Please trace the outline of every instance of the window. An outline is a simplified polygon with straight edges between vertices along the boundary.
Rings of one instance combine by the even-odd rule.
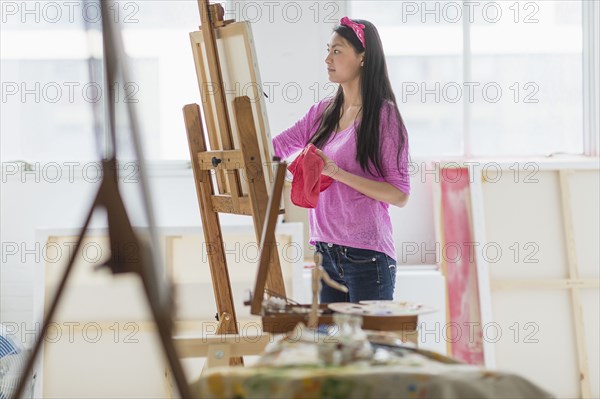
[[[34,161],[98,160],[99,156],[93,126],[92,103],[103,99],[101,82],[89,82],[87,58],[90,51],[83,21],[99,21],[98,5],[81,2],[22,2],[2,1],[1,69],[2,79],[1,157],[3,161],[19,160]],[[188,34],[200,25],[197,1],[127,1],[111,2],[112,17],[121,23],[125,47],[130,59],[131,81],[116,89],[116,102],[132,101],[136,103],[146,158],[152,160],[180,160],[189,158],[182,112],[183,105],[198,101],[198,89]],[[131,153],[130,146],[124,145],[121,153],[126,159]],[[120,131],[121,140],[127,139],[126,132]]]
[[[422,2],[408,1],[352,1],[348,3],[350,17],[367,19],[378,27],[388,59],[389,72],[401,111],[411,138],[412,156],[447,155],[503,156],[542,155],[558,152],[583,153],[582,5],[580,1],[481,1],[473,2],[445,1]]]

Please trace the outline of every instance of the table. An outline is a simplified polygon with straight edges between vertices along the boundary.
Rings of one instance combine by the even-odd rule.
[[[511,373],[488,370],[482,367],[460,363],[450,358],[434,353],[416,349],[395,364],[372,365],[365,362],[341,366],[337,366],[239,367],[222,367],[209,370],[198,379],[192,386],[194,397],[209,398],[369,398],[462,398],[550,398],[554,397],[526,379]]]

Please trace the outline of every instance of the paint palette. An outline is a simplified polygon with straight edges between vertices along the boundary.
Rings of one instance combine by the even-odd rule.
[[[436,312],[436,308],[414,303],[402,301],[362,301],[359,303],[346,303],[348,302],[332,303],[328,304],[329,309],[335,312],[347,314],[370,316],[410,316],[426,314]]]

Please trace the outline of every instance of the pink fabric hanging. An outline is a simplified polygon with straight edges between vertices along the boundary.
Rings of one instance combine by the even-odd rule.
[[[316,153],[316,147],[312,144],[308,144],[304,149],[288,167],[288,170],[294,175],[292,183],[291,194],[291,200],[295,205],[306,208],[315,208],[318,202],[319,194],[330,186],[333,182],[332,178],[321,174],[324,168],[324,163],[320,156]]]

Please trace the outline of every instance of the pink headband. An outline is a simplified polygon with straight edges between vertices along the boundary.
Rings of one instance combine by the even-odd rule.
[[[350,27],[354,32],[363,45],[363,48],[366,48],[365,44],[365,40],[364,31],[365,25],[363,24],[356,23],[351,20],[347,17],[343,17],[340,21],[340,24],[343,25]]]

